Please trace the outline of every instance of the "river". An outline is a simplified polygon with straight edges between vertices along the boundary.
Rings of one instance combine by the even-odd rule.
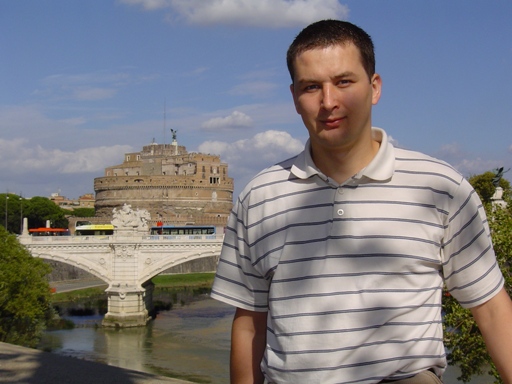
[[[105,363],[110,365],[192,381],[197,383],[224,384],[229,382],[229,357],[230,327],[234,312],[233,308],[209,298],[208,294],[203,291],[177,290],[155,290],[154,300],[162,309],[154,320],[145,327],[125,329],[112,329],[99,327],[105,310],[104,300],[86,300],[69,307],[61,307],[62,312],[72,314],[63,316],[75,322],[76,328],[68,330],[46,331],[39,349],[50,350],[54,353]],[[457,368],[449,367],[444,377],[445,384],[456,384],[458,373]],[[486,376],[473,379],[470,384],[489,384],[493,382],[493,378]],[[87,316],[75,316],[78,312]]]

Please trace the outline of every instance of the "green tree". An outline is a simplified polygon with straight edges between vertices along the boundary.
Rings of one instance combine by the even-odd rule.
[[[49,220],[51,224],[51,227],[60,228],[68,228],[69,223],[65,216],[67,211],[66,212],[53,202],[47,198],[43,197],[34,197],[29,200],[26,200],[27,204],[26,210],[24,207],[24,216],[28,218],[28,222],[29,228],[37,228],[46,226],[46,221]]]
[[[81,207],[83,208],[78,208],[72,209],[74,210],[70,212],[71,216],[76,217],[94,217],[95,215],[95,209],[93,208],[85,208]]]
[[[41,259],[33,258],[30,254],[18,241],[14,235],[8,233],[4,228],[0,226],[0,341],[30,347],[36,346],[51,314],[50,289],[46,276],[50,271],[50,267]]]
[[[496,378],[495,383],[502,383],[487,351],[479,329],[469,310],[462,308],[451,295],[446,294],[443,299],[445,338],[445,344],[449,351],[448,358],[449,365],[457,365],[461,370],[461,375],[458,379],[464,382],[469,382],[472,376],[482,374],[485,370]],[[492,237],[493,244],[497,259],[505,279],[505,287],[510,295],[512,291],[512,205],[510,199],[510,185],[507,180],[501,179],[500,184],[504,189],[505,200],[508,204],[506,208],[490,204],[490,199],[494,193],[495,188],[491,181],[494,176],[493,172],[487,172],[481,175],[473,176],[470,181],[477,192],[482,198],[486,212]]]

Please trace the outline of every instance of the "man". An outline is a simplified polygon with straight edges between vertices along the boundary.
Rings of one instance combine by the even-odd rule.
[[[419,153],[394,148],[388,141],[386,133],[371,126],[371,110],[381,96],[381,78],[376,72],[372,39],[361,29],[347,22],[328,20],[309,25],[296,38],[288,50],[287,61],[292,80],[291,91],[296,109],[309,132],[309,140],[303,153],[259,173],[241,193],[231,215],[211,297],[237,306],[232,330],[231,383],[424,383],[438,383],[447,363],[442,338],[441,298],[444,284],[462,305],[471,309],[485,338],[490,352],[505,382],[512,383],[512,304],[503,286],[503,278],[496,263],[482,206],[475,192],[463,177],[446,163]]]

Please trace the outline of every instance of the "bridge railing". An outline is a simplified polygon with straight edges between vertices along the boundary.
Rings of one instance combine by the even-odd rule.
[[[222,240],[224,237],[224,235],[146,235],[148,236],[143,236],[143,240],[158,241],[177,241],[198,240]]]
[[[116,235],[99,235],[93,236],[81,235],[79,236],[30,236],[24,237],[22,242],[25,244],[58,243],[78,243],[101,242],[116,242]],[[139,239],[146,242],[172,242],[201,241],[222,241],[224,237],[223,233],[220,235],[145,235],[131,238],[134,240]]]

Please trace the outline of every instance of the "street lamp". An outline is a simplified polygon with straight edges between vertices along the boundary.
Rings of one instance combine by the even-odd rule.
[[[7,231],[8,219],[8,203],[9,197],[7,193],[6,195],[5,212],[5,228]]]
[[[20,234],[24,233],[23,232],[23,199],[21,195],[21,193],[19,198],[20,204]]]

